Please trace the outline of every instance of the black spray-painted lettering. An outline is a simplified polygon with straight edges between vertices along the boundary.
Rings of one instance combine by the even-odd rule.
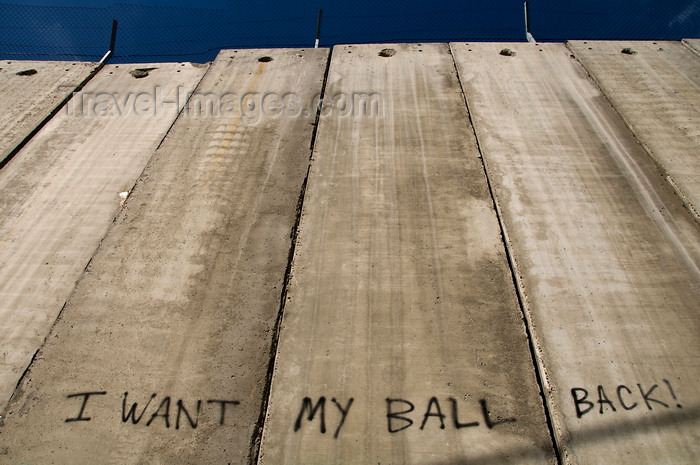
[[[89,392],[85,392],[68,395],[67,398],[82,397],[83,398],[78,415],[75,417],[65,419],[65,422],[84,421],[90,421],[92,417],[87,417],[83,416],[85,411],[86,406],[89,398],[93,395],[105,395],[108,393],[105,391],[93,391]]]
[[[577,417],[581,418],[592,410],[597,402],[599,414],[609,413],[618,411],[617,405],[624,411],[630,411],[635,409],[643,403],[650,411],[654,410],[654,405],[666,408],[671,408],[669,397],[676,402],[677,409],[682,407],[671,384],[667,379],[662,379],[668,393],[664,390],[656,391],[661,387],[658,383],[652,385],[647,389],[642,383],[636,383],[636,390],[622,384],[615,389],[616,397],[610,398],[602,385],[597,385],[597,399],[588,399],[590,393],[587,389],[579,387],[573,388],[571,390]]]
[[[638,406],[637,402],[632,403],[631,405],[627,405],[622,396],[622,389],[626,390],[628,394],[632,394],[632,390],[627,387],[628,386],[623,385],[619,385],[617,388],[617,397],[620,404],[625,410],[631,410]]]
[[[241,403],[238,401],[212,399],[208,399],[206,403],[218,403],[220,406],[220,416],[219,425],[224,425],[225,421],[226,405],[238,405]]]
[[[334,438],[338,439],[337,438],[341,429],[345,422],[346,418],[354,399],[351,397],[348,401],[346,407],[343,407],[337,402],[335,398],[331,399],[341,413],[341,418],[337,427],[334,434]]]
[[[469,427],[475,427],[479,426],[479,422],[477,421],[466,423],[462,423],[459,421],[457,401],[455,398],[450,397],[449,399],[452,404],[452,412],[453,422],[455,429],[459,429]]]
[[[313,406],[311,398],[305,397],[302,402],[302,406],[296,421],[294,429],[295,432],[301,428],[302,420],[305,412],[308,410],[308,421],[312,421],[315,417],[316,413],[320,409],[321,413],[320,418],[320,432],[324,435],[326,431],[325,422],[325,397],[321,396],[315,406]]]
[[[586,400],[588,396],[588,391],[583,388],[572,388],[571,391],[572,396],[573,396],[576,409],[577,417],[580,418],[587,413],[594,407],[593,403]],[[582,404],[586,406],[585,409],[581,409]],[[582,396],[579,396],[579,393],[582,393]]]
[[[663,381],[666,385],[674,401],[676,401],[678,400],[674,390],[669,381],[665,379],[663,379]],[[679,402],[675,405],[679,408],[682,408],[682,406]]]
[[[177,403],[177,407],[176,424],[175,428],[178,429],[180,428],[180,421],[181,413],[184,413],[184,415],[190,425],[192,429],[196,429],[198,424],[199,417],[201,409],[201,405],[202,401],[198,399],[196,406],[196,414],[194,420],[190,414],[184,406],[183,402],[180,398]]]
[[[432,397],[429,401],[426,412],[424,416],[423,422],[421,424],[420,429],[423,430],[427,422],[429,417],[436,417],[440,419],[440,429],[445,429],[445,425],[444,421],[445,417],[441,410],[440,405],[436,397]],[[435,406],[435,412],[432,411],[433,406]]]
[[[170,397],[168,396],[163,399],[160,404],[158,408],[151,416],[151,417],[146,424],[146,426],[150,426],[153,421],[158,417],[163,417],[166,428],[170,427],[169,415],[170,409]],[[163,411],[161,414],[161,409]]]
[[[415,405],[410,401],[403,399],[397,399],[387,398],[387,428],[390,433],[397,433],[407,429],[413,425],[413,419],[408,415],[415,410]],[[431,397],[428,401],[419,430],[424,430],[430,418],[437,418],[439,421],[438,429],[446,429],[445,419],[448,417],[443,412],[437,397]],[[515,422],[516,418],[506,418],[499,416],[492,416],[487,403],[486,399],[480,399],[479,402],[481,408],[481,412],[485,425],[490,429],[502,424]],[[459,429],[471,427],[476,427],[481,424],[477,421],[463,423],[460,421],[458,413],[458,403],[455,398],[449,397],[448,399],[452,405],[451,411],[452,417],[452,423],[455,429]],[[403,403],[405,410],[399,411],[393,406],[397,403]],[[403,422],[397,425],[397,421]]]
[[[414,404],[409,401],[401,399],[396,399],[386,398],[387,406],[387,421],[388,431],[391,433],[396,433],[404,430],[408,428],[413,424],[413,420],[408,417],[403,416],[413,411],[415,407]],[[398,412],[393,412],[392,405],[398,402],[408,405],[408,409]],[[392,420],[400,420],[407,423],[396,429],[393,424]]]
[[[669,409],[669,405],[657,399],[651,397],[651,395],[658,386],[657,384],[654,384],[649,390],[645,392],[641,385],[642,384],[637,384],[641,395],[647,406],[649,410],[653,410],[650,402],[654,402],[663,406]]]
[[[516,422],[516,418],[503,418],[497,417],[495,421],[491,417],[490,411],[487,404],[486,399],[482,399],[478,402],[480,402],[485,423],[489,429],[493,429],[496,426],[500,425],[500,424]]]
[[[598,388],[598,402],[600,406],[599,411],[602,415],[603,411],[603,405],[605,404],[609,406],[612,410],[612,411],[616,411],[616,409],[614,405],[608,398],[603,388],[603,386],[599,385]]]
[[[141,412],[137,417],[136,410],[138,406],[138,402],[134,402],[131,406],[128,412],[125,415],[128,393],[129,392],[125,392],[123,396],[122,407],[122,422],[127,422],[130,417],[133,424],[138,424],[140,421],[151,402],[158,394],[153,393],[150,398]]]
[[[186,402],[182,399],[175,399],[169,396],[163,397],[154,412],[152,405],[155,406],[154,400],[159,396],[155,393],[151,394],[146,402],[129,402],[129,391],[123,393],[121,401],[121,419],[123,424],[130,421],[133,426],[139,424],[146,414],[150,413],[144,426],[161,423],[155,420],[162,419],[162,423],[167,429],[174,422],[176,430],[187,425],[192,429],[197,429],[201,415],[206,415],[207,410],[203,408],[204,400],[199,399],[192,402]],[[107,391],[92,391],[71,394],[67,396],[68,399],[81,397],[82,401],[78,413],[75,417],[67,418],[64,422],[91,421],[91,417],[86,415],[88,400],[93,396],[107,396]],[[208,399],[205,404],[218,405],[218,426],[224,426],[228,406],[240,405],[239,401],[234,400]],[[344,409],[339,405],[344,420],[352,401]]]
[[[307,421],[313,421],[318,412],[320,419],[320,432],[325,435],[326,429],[326,415],[325,408],[326,396],[321,396],[314,406],[312,399],[306,396],[303,400],[301,408],[295,423],[294,430],[296,432],[300,430],[302,425],[302,421],[306,413]],[[346,420],[347,416],[355,399],[351,397],[344,406],[335,399],[337,398],[330,398],[340,413],[340,418],[333,436],[336,440]]]

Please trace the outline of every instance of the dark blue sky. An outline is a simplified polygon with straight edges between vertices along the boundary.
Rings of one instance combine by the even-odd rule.
[[[316,2],[287,0],[249,1],[206,0],[198,3],[180,1],[144,0],[136,2],[120,2],[93,0],[24,1],[0,0],[0,59],[47,59],[98,60],[108,48],[112,18],[117,19],[119,24],[114,62],[183,61],[203,62],[212,60],[220,48],[279,47],[308,47],[314,44],[318,8],[323,8],[321,47],[341,43],[465,41],[521,41],[525,39],[523,1],[511,0],[421,2],[390,0],[380,2],[365,0],[346,2],[320,0]],[[563,41],[567,39],[603,39],[678,40],[688,37],[700,38],[700,0],[569,0],[531,0],[530,5],[531,32],[538,41]]]

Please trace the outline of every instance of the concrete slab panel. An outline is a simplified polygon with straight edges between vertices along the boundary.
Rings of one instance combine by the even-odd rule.
[[[621,119],[563,44],[457,44],[451,46],[506,232],[546,388],[556,436],[565,463],[582,464],[695,463],[700,455],[700,390],[697,384],[700,371],[697,307],[700,297],[700,232],[695,221]],[[516,53],[513,57],[500,54],[505,47]]]
[[[533,364],[496,217],[451,55],[447,44],[351,45],[334,47],[318,133],[287,296],[259,464],[358,464],[551,463],[555,460]],[[358,105],[358,96],[375,104]]]
[[[697,53],[700,53],[700,39],[683,39],[683,43]]]
[[[570,41],[568,45],[649,153],[692,212],[698,219],[700,200],[700,61],[695,53],[679,42],[646,42]],[[634,54],[620,53],[627,48]]]
[[[0,61],[0,163],[65,99],[97,66],[97,63],[42,61],[7,61]]]
[[[249,464],[254,456],[284,278],[290,256],[291,238],[299,196],[308,168],[315,112],[312,101],[320,93],[327,63],[328,49],[276,49],[272,50],[222,50],[182,113],[143,173],[8,408],[0,446],[11,463],[106,464]],[[27,431],[42,431],[41,435],[28,435]]]
[[[179,92],[191,91],[204,74],[205,68],[188,64],[153,65],[149,77],[136,80],[130,73],[136,65],[107,66],[0,171],[0,192],[2,196],[0,218],[0,346],[3,358],[0,367],[0,404],[4,407],[33,356],[40,347],[120,207],[120,193],[130,191],[147,162],[177,116],[178,109],[174,104],[169,111],[154,114],[142,113],[148,96],[155,93],[164,99],[175,101]],[[120,111],[112,98],[117,98],[124,108]],[[159,104],[153,96],[153,107]]]

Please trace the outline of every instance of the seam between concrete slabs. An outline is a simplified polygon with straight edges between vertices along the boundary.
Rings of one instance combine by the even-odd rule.
[[[280,335],[280,331],[286,305],[287,293],[292,271],[299,227],[303,211],[303,207],[317,135],[321,111],[321,103],[318,104],[317,110],[309,148],[309,155],[306,174],[302,183],[296,209],[295,223],[290,233],[290,246],[287,265],[280,295],[280,304],[276,321],[274,327],[270,349],[270,358],[260,412],[260,416],[255,427],[251,440],[249,451],[249,465],[256,465],[259,461],[260,450],[265,422],[268,416],[268,409],[271,393],[272,381],[277,362],[277,355]],[[332,56],[333,49],[331,48],[328,53],[320,95],[320,102],[323,102]]]
[[[676,184],[672,176],[655,156],[653,156],[650,148],[640,140],[627,118],[623,114],[614,104],[612,100],[601,84],[590,71],[586,67],[583,61],[578,57],[568,41],[564,44],[574,59],[581,67],[600,93],[605,99],[614,112],[624,124],[634,139],[652,161],[659,172],[670,185],[675,193],[681,201],[686,211],[688,211],[696,223],[700,224],[700,215],[691,201]],[[684,46],[696,55],[700,55],[689,46],[681,42]]]
[[[39,133],[44,126],[50,122],[71,99],[74,95],[82,90],[104,67],[107,62],[102,62],[97,65],[88,75],[84,80],[75,87],[73,91],[69,94],[42,120],[38,124],[16,147],[12,149],[4,159],[0,160],[0,169],[2,169]],[[85,266],[81,275],[75,283],[70,295],[62,307],[39,347],[34,353],[22,374],[19,378],[13,391],[11,396],[4,403],[0,420],[5,416],[5,412],[9,404],[16,395],[41,350],[45,345],[47,340],[54,331],[55,326],[60,319],[67,304],[74,292],[76,287],[89,267],[103,240],[112,228],[119,210],[117,210],[106,232],[98,243]]]
[[[106,231],[99,240],[97,245],[90,256],[79,278],[75,281],[73,288],[39,347],[34,353],[29,363],[18,380],[12,394],[3,407],[1,419],[5,416],[5,412],[8,406],[17,395],[20,389],[38,356],[46,344],[50,336],[54,334],[56,326],[62,318],[65,309],[75,293],[78,285],[89,271],[90,266],[94,258],[100,250],[104,241],[112,230],[124,206],[116,210]],[[104,68],[105,63],[102,63],[65,99],[60,103],[47,119],[42,122],[35,131],[16,148],[8,157],[0,162],[0,170],[14,155],[14,151],[19,152],[31,139],[46,124],[65,106],[75,93],[79,92],[93,78]],[[132,193],[137,187],[152,158],[169,134],[175,123],[180,117],[192,97],[211,68],[211,65],[207,65],[207,69],[197,83],[180,110],[149,157],[140,173],[128,192]],[[129,201],[127,196],[125,203]]]
[[[700,51],[696,49],[688,42],[687,43],[687,39],[683,39],[680,43],[696,55],[700,57]]]
[[[208,62],[210,63],[206,64],[207,68],[200,79],[194,87],[192,91],[174,119],[155,148],[152,157],[158,151],[172,130],[175,124],[180,118],[182,114],[188,107],[190,101],[194,95],[196,95],[202,82],[209,72],[212,66],[212,62]],[[144,167],[141,174],[138,179],[140,179],[140,177],[145,171],[148,162]]]
[[[449,50],[460,87],[463,101],[469,118],[468,123],[473,134],[489,192],[498,221],[503,246],[512,280],[516,293],[519,308],[522,314],[522,319],[527,338],[540,396],[552,447],[555,453],[557,464],[562,465],[563,461],[554,431],[554,420],[551,414],[550,396],[544,394],[550,392],[546,368],[541,356],[542,350],[536,342],[531,326],[530,313],[526,308],[524,291],[520,280],[517,263],[510,251],[510,240],[503,219],[499,203],[492,186],[487,165],[473,120],[460,75],[453,52],[452,43],[449,43]]]
[[[45,126],[54,118],[72,98],[76,94],[82,90],[104,67],[107,62],[98,63],[85,79],[81,82],[65,97],[40,121],[38,123],[35,128],[28,133],[0,162],[0,169],[4,168],[41,130]]]

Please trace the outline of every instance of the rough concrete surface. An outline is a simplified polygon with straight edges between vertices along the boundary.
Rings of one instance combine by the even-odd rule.
[[[682,43],[683,43],[697,53],[700,53],[700,39],[683,39]]]
[[[700,298],[700,231],[692,215],[683,206],[654,163],[565,46],[561,44],[456,44],[452,47],[486,165],[504,224],[547,390],[556,438],[566,463],[587,464],[696,464],[700,453],[699,325],[697,315]],[[620,58],[645,59],[647,48],[639,47],[639,55]],[[515,57],[498,54],[505,46],[516,52]]]
[[[0,61],[0,163],[54,110],[96,67],[97,63],[42,61],[6,61]]]
[[[700,56],[681,43],[664,41],[654,42],[569,41],[569,47],[591,75],[603,92],[656,162],[696,217],[700,214],[700,75]],[[620,51],[629,48],[634,54],[625,54]]]
[[[335,46],[324,100],[329,106],[319,125],[287,296],[260,457],[260,464],[362,464],[551,463],[555,460],[527,340],[493,205],[450,52],[446,44]],[[378,103],[371,115],[355,103],[348,111],[341,98],[365,94]]]
[[[2,195],[0,217],[0,348],[3,362],[0,366],[0,403],[4,406],[34,354],[41,345],[120,207],[120,193],[129,191],[177,115],[177,109],[154,115],[143,115],[136,112],[98,116],[93,113],[96,102],[104,100],[101,110],[109,110],[105,96],[130,97],[132,103],[139,93],[150,93],[157,89],[167,99],[175,100],[179,88],[192,90],[203,74],[205,69],[187,64],[162,64],[145,79],[136,80],[128,73],[135,66],[123,65],[106,67],[0,171],[0,191]]]
[[[296,206],[308,166],[314,117],[289,116],[321,90],[328,50],[223,50],[209,69],[187,107],[152,158],[6,411],[0,441],[5,463],[100,464],[195,464],[220,465],[249,463],[266,386],[271,346],[291,244],[290,235],[296,220]],[[266,93],[293,93],[298,103],[287,113],[278,114],[279,103],[269,103],[265,114],[256,99]],[[244,102],[244,116],[234,106],[245,95],[254,96]],[[257,61],[267,55],[272,61]]]
[[[328,49],[223,50],[213,65],[150,64],[106,66],[59,112],[58,103],[96,68],[94,63],[0,61],[0,161],[0,228],[0,464],[435,465],[524,463],[609,464],[696,464],[700,456],[700,322],[700,222],[697,217],[700,39],[681,42],[571,42],[567,44],[424,44],[336,46],[329,69]],[[325,98],[317,120],[317,106],[326,76]]]

